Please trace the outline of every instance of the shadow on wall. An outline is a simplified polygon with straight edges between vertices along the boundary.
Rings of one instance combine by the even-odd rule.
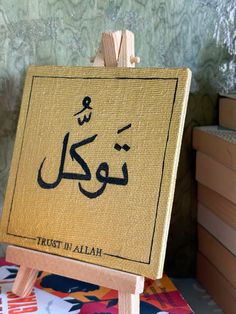
[[[1,180],[0,189],[0,217],[1,217],[3,202],[7,183],[9,171],[13,150],[15,135],[19,112],[19,105],[15,107],[15,103],[20,104],[20,100],[18,94],[16,86],[16,81],[12,78],[1,76],[0,79],[0,176]],[[5,256],[6,245],[1,243],[0,248],[0,257]]]
[[[166,256],[165,271],[171,276],[178,276],[182,277],[191,275],[195,276],[195,267],[197,244],[197,183],[195,180],[195,164],[196,154],[192,147],[192,131],[195,126],[204,125],[218,124],[218,92],[227,92],[229,86],[232,86],[232,81],[228,81],[235,77],[234,69],[228,69],[228,71],[222,72],[222,64],[229,64],[234,57],[228,53],[226,48],[219,47],[212,41],[201,53],[198,66],[198,71],[193,74],[193,78],[199,86],[199,90],[190,94],[189,99],[184,131],[176,185],[172,215]]]
[[[12,78],[2,76],[0,78],[0,176],[1,180],[0,189],[0,213],[1,211],[6,187],[8,176],[13,149],[16,130],[17,122],[18,120],[20,99],[18,86],[16,86],[16,80]]]

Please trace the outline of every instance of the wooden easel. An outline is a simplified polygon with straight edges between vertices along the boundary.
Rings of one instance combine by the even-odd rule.
[[[36,281],[39,270],[48,272],[107,287],[113,289],[118,290],[119,306],[119,314],[140,314],[140,293],[142,293],[144,288],[144,277],[128,273],[86,263],[70,259],[19,247],[15,246],[8,246],[5,259],[9,262],[20,265],[20,267],[12,291],[19,296],[24,297],[30,294]],[[135,63],[139,63],[139,58],[134,55],[134,35],[132,32],[125,30],[126,31],[108,32],[103,33],[101,43],[98,51],[95,57],[91,61],[94,66],[117,67],[134,67]]]

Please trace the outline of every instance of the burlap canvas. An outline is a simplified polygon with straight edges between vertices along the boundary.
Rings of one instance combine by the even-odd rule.
[[[190,80],[190,71],[186,69],[120,69],[50,67],[32,67],[28,71],[24,91],[13,157],[2,218],[1,237],[3,241],[21,246],[68,257],[112,268],[140,274],[152,278],[159,278],[162,273],[176,174]]]

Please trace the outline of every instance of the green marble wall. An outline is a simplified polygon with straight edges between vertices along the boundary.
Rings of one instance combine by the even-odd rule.
[[[89,65],[90,56],[94,55],[98,45],[101,32],[106,30],[129,29],[135,33],[137,55],[141,57],[141,67],[167,67],[186,66],[191,68],[193,72],[192,93],[190,97],[178,175],[176,192],[167,252],[166,267],[170,274],[187,275],[193,273],[194,267],[196,240],[196,201],[194,177],[194,153],[191,148],[191,134],[193,126],[201,124],[210,124],[217,121],[217,92],[235,91],[235,0],[127,0],[69,0],[65,1],[47,0],[0,0],[0,207],[3,201],[17,122],[25,71],[29,64]]]

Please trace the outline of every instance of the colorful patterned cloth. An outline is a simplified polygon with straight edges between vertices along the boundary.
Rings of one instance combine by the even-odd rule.
[[[18,270],[17,266],[7,263],[3,260],[0,260],[0,287],[1,291],[0,300],[0,314],[34,313],[49,314],[60,314],[64,313],[79,314],[118,314],[118,300],[117,291],[102,287],[92,284],[51,274],[40,272],[34,289],[30,296],[25,298],[20,298],[11,293],[11,289]],[[171,281],[165,274],[160,281],[145,280],[145,290],[141,297],[141,314],[155,314],[159,313],[172,314],[192,314],[193,312]]]

